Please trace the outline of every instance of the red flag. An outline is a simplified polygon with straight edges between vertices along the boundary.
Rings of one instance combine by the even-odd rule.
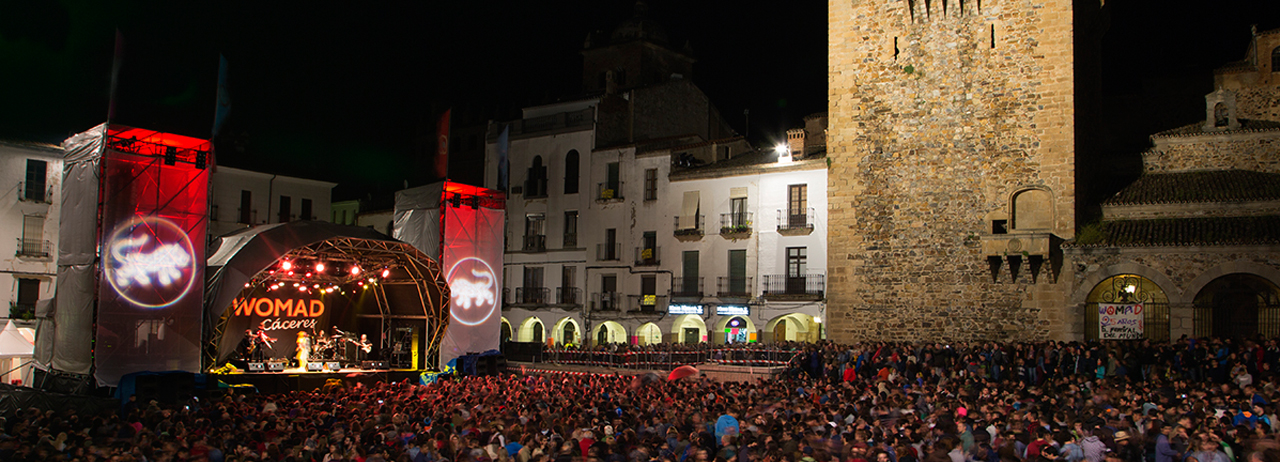
[[[435,164],[436,174],[438,178],[447,179],[448,175],[448,155],[451,109],[445,111],[438,121],[437,128],[437,148],[435,160]]]

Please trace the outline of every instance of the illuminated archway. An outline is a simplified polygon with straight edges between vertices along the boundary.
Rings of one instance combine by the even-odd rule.
[[[799,313],[791,313],[776,317],[769,321],[764,328],[764,337],[759,341],[768,343],[792,341],[810,341],[810,329],[813,317]]]
[[[523,321],[516,335],[517,341],[524,342],[533,342],[542,343],[545,338],[545,330],[544,325],[540,319],[535,316],[531,316]]]
[[[674,334],[676,343],[695,344],[707,340],[707,328],[705,323],[702,318],[696,315],[682,315],[675,318],[672,323],[672,334]]]
[[[639,327],[636,331],[637,343],[640,345],[650,345],[662,343],[662,330],[657,324],[650,322]]]
[[[1251,338],[1261,334],[1269,339],[1280,335],[1280,287],[1264,277],[1246,273],[1236,273],[1221,276],[1209,282],[1196,294],[1193,302],[1195,335],[1201,337]]]
[[[507,342],[512,340],[513,330],[509,321],[504,317],[501,318],[500,337],[500,345]]]
[[[571,344],[576,345],[581,344],[581,328],[576,320],[570,317],[566,317],[558,321],[552,331],[552,337],[558,345],[567,345]]]
[[[717,323],[714,331],[717,337],[716,341],[726,343],[744,343],[758,341],[755,336],[756,332],[756,327],[749,317],[745,316],[727,316],[721,318]]]
[[[624,343],[628,341],[626,330],[622,325],[615,321],[605,321],[598,324],[594,330],[592,338],[597,345],[603,344]]]
[[[1168,340],[1170,333],[1169,297],[1165,290],[1148,278],[1135,274],[1119,274],[1106,278],[1095,285],[1086,298],[1085,309],[1085,337],[1089,340],[1097,340],[1100,336],[1100,309],[1107,310],[1109,305],[1125,305],[1132,304],[1141,305],[1143,311],[1141,315],[1143,321],[1142,338],[1160,341]]]

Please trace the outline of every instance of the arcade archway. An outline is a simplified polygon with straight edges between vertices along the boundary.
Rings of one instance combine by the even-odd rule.
[[[1099,309],[1107,305],[1120,304],[1138,304],[1142,305],[1143,338],[1158,341],[1168,340],[1170,333],[1169,299],[1164,290],[1152,280],[1136,274],[1120,274],[1107,278],[1095,285],[1087,297],[1085,307],[1085,339],[1090,340],[1100,339],[1100,322]]]
[[[540,319],[535,316],[531,316],[522,322],[521,326],[517,334],[517,341],[524,342],[530,342],[543,343],[545,338],[545,330],[544,325]]]
[[[1194,299],[1194,316],[1195,336],[1200,337],[1210,336],[1233,338],[1252,338],[1260,334],[1269,339],[1280,335],[1280,287],[1265,278],[1253,274],[1235,273],[1216,278],[1197,293]]]
[[[560,320],[553,329],[552,337],[557,344],[562,345],[567,345],[572,344],[577,345],[581,343],[581,330],[576,320],[570,317],[565,317]]]
[[[637,344],[642,345],[640,346],[658,344],[662,343],[662,329],[656,324],[651,322],[641,326],[636,330]]]
[[[513,330],[509,321],[505,317],[501,318],[500,337],[499,344],[501,345],[507,342],[512,340]]]
[[[707,340],[707,328],[705,323],[701,317],[696,315],[682,315],[675,318],[672,323],[672,332],[675,342],[691,345],[699,343]]]
[[[716,336],[715,342],[720,343],[744,343],[758,341],[755,335],[756,328],[750,318],[745,316],[733,316],[721,318],[716,324],[715,332]]]
[[[628,339],[626,330],[622,325],[615,321],[604,321],[597,325],[593,332],[593,338],[596,345],[602,345],[616,343],[626,343]]]
[[[791,313],[776,317],[768,322],[765,327],[762,342],[772,343],[802,341],[811,341],[810,334],[810,327],[813,317],[799,313]]]

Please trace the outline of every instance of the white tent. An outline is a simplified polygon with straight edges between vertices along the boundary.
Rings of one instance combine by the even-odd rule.
[[[24,335],[11,319],[0,333],[0,375],[0,379],[7,383],[21,379],[23,384],[30,384],[31,367],[30,363],[34,353],[34,344]],[[4,374],[12,370],[12,373]]]

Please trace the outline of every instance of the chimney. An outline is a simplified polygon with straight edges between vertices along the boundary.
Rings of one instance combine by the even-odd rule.
[[[799,159],[804,157],[805,137],[805,133],[804,129],[790,129],[786,131],[787,136],[788,150],[789,150],[793,159]]]

